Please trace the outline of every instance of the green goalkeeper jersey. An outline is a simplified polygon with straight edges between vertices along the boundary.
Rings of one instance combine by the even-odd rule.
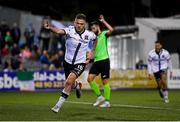
[[[95,59],[95,63],[97,61],[104,60],[109,58],[108,49],[108,39],[107,34],[106,36],[107,31],[102,31],[97,37],[97,44],[95,50],[95,55],[94,53]]]

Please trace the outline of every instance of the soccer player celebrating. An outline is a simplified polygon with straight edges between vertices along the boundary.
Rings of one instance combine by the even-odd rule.
[[[109,57],[107,44],[108,42],[108,38],[112,32],[113,30],[113,28],[105,20],[103,15],[100,15],[99,20],[102,23],[106,26],[108,30],[106,31],[102,31],[100,27],[100,24],[97,22],[96,21],[91,23],[91,29],[97,36],[97,41],[95,49],[93,55],[94,53],[94,59],[95,59],[93,64],[90,70],[88,75],[88,79],[87,79],[90,85],[90,86],[95,93],[97,97],[97,99],[95,103],[94,102],[93,106],[108,107],[110,107],[110,91],[111,91],[109,83],[110,67],[110,62]],[[99,75],[101,72],[101,77],[104,87],[104,97],[101,93],[98,85],[95,80],[95,77]]]
[[[158,87],[157,86],[160,95],[161,97],[162,98],[163,98],[165,103],[168,103],[169,101],[168,97],[167,80],[167,71],[169,68],[170,72],[170,76],[172,73],[172,69],[171,58],[169,52],[167,50],[163,49],[162,44],[160,41],[156,41],[155,44],[155,49],[151,50],[148,55],[148,66],[149,78],[152,79],[152,75],[154,75],[155,78],[157,83]]]
[[[57,113],[62,106],[65,101],[68,97],[73,86],[76,82],[76,79],[81,75],[85,68],[86,62],[87,64],[86,57],[87,59],[86,54],[88,49],[88,45],[90,41],[95,41],[96,39],[96,35],[92,32],[89,31],[85,29],[86,21],[86,16],[83,14],[77,14],[74,21],[74,26],[70,26],[66,28],[63,29],[57,28],[53,26],[47,22],[44,23],[44,27],[58,34],[61,34],[66,35],[66,40],[65,44],[66,48],[65,55],[64,68],[66,79],[64,88],[60,97],[58,101],[55,106],[51,109],[53,112]],[[79,84],[75,85],[76,86]]]

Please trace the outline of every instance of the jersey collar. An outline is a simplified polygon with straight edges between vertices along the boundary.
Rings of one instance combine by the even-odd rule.
[[[159,55],[163,52],[163,47],[162,50],[161,48],[159,52],[158,53],[155,49],[155,53]]]
[[[80,36],[85,32],[85,28],[82,32],[78,32],[76,29],[75,27],[75,29],[76,33],[80,35]]]

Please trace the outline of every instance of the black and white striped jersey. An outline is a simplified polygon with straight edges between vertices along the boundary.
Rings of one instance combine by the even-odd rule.
[[[167,69],[172,70],[171,56],[170,55],[168,51],[164,49],[160,49],[162,50],[158,53],[154,50],[156,49],[154,49],[150,51],[148,55],[148,70],[149,74],[151,74],[157,72],[161,70],[163,70]]]
[[[65,61],[70,64],[71,64],[75,65],[73,64],[85,63],[86,61],[86,54],[88,50],[88,46],[90,41],[94,41],[96,39],[96,35],[92,32],[87,30],[84,30],[84,32],[80,34],[76,31],[74,26],[70,26],[66,28],[64,28],[64,29],[66,36],[66,40],[65,44],[66,48],[65,57]]]

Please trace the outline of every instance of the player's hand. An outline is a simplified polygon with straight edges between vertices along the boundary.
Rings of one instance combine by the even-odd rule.
[[[86,65],[90,63],[90,59],[87,59],[85,63]]]
[[[86,56],[88,60],[89,59],[93,59],[93,52],[89,51],[89,53],[88,51],[86,55],[88,56]]]
[[[149,81],[150,80],[154,79],[153,78],[153,75],[152,74],[148,74]]]
[[[92,58],[93,60],[93,52],[89,51],[88,53],[87,51],[86,57],[87,61],[86,59],[86,64],[88,64],[89,63]]]
[[[105,20],[103,15],[100,15],[99,17],[99,21],[104,22]]]

